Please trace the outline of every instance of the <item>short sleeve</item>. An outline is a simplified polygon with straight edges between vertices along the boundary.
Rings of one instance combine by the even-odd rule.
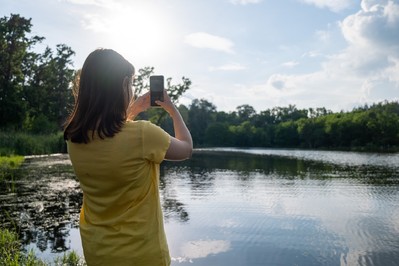
[[[167,150],[168,150],[171,140],[170,135],[161,128],[160,127],[149,122],[145,122],[143,128],[143,155],[146,160],[152,161],[159,164],[163,161]]]

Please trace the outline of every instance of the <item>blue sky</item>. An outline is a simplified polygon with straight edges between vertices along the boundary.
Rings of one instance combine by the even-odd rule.
[[[182,76],[189,77],[194,84],[180,102],[189,105],[194,98],[204,98],[216,105],[218,111],[234,111],[238,105],[249,104],[259,112],[277,106],[295,105],[299,108],[322,107],[335,111],[350,110],[354,107],[386,100],[399,100],[399,0],[231,0],[50,0],[0,0],[0,16],[19,14],[27,18],[32,18],[33,34],[45,37],[42,49],[47,45],[54,49],[56,44],[65,43],[75,51],[74,68],[80,68],[88,54],[98,47],[111,48],[121,53],[138,68],[154,66],[155,72],[173,78],[172,82],[179,82]]]

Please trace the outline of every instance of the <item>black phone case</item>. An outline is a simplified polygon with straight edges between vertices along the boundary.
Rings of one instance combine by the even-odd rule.
[[[150,98],[151,106],[155,107],[159,107],[159,105],[154,102],[156,101],[163,101],[164,99],[163,95],[164,89],[164,77],[162,76],[150,76]]]

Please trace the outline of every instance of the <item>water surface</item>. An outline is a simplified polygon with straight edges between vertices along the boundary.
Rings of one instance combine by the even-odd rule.
[[[167,162],[162,165],[160,188],[165,219],[165,226],[172,258],[172,265],[378,265],[399,265],[399,154],[384,154],[314,151],[253,149],[202,149],[195,152],[191,160],[184,162]],[[78,230],[78,214],[81,203],[81,193],[72,171],[67,155],[56,155],[48,157],[29,158],[24,166],[26,173],[25,178],[16,184],[16,193],[9,193],[4,185],[1,189],[1,217],[3,224],[20,224],[20,231],[27,249],[34,248],[40,256],[49,260],[56,255],[71,249],[82,252]]]

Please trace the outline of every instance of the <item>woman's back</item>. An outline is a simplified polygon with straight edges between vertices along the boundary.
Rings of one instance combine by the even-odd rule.
[[[89,265],[163,265],[169,265],[170,259],[163,226],[163,221],[158,189],[159,183],[159,164],[163,160],[170,143],[170,136],[160,128],[146,121],[126,122],[119,133],[113,137],[102,139],[96,136],[88,144],[81,144],[68,141],[68,151],[76,174],[79,180],[84,194],[83,205],[80,220],[80,228],[83,244],[85,248],[85,259]]]

